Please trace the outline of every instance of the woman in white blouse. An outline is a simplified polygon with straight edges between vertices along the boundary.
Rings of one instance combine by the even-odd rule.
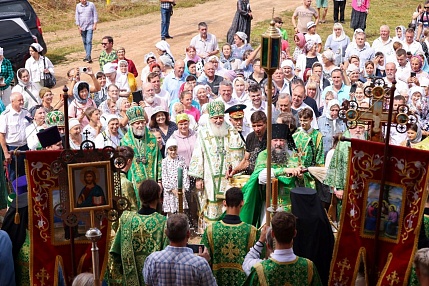
[[[41,82],[44,78],[44,73],[50,73],[54,76],[54,67],[52,63],[46,56],[42,56],[43,47],[37,43],[32,43],[29,48],[30,58],[28,58],[25,64],[25,68],[30,72],[30,78],[33,83],[39,86],[39,90],[43,86]]]

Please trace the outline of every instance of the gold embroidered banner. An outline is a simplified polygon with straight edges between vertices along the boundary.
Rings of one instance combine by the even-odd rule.
[[[384,144],[373,142],[352,139],[347,187],[343,197],[340,228],[334,250],[334,256],[331,263],[331,267],[329,285],[354,285],[358,273],[361,254],[368,275],[369,268],[377,263],[379,274],[378,285],[406,285],[412,264],[424,209],[426,195],[426,185],[428,173],[429,152],[420,150],[395,146],[390,146],[390,158],[384,158]],[[384,190],[382,206],[378,205],[382,167],[386,165],[386,182]],[[374,248],[375,240],[376,216],[381,211],[381,218],[378,248]]]
[[[85,236],[85,232],[89,227],[89,213],[83,213],[76,216],[67,217],[61,216],[61,212],[54,208],[61,202],[67,208],[69,204],[60,193],[58,178],[51,170],[51,163],[60,156],[60,151],[26,151],[26,170],[29,194],[29,209],[30,251],[30,273],[31,285],[38,286],[57,285],[61,270],[67,285],[71,285],[73,277],[72,270],[72,258],[75,268],[76,274],[83,272],[92,272],[92,263],[91,244]],[[110,227],[105,218],[101,224],[96,226],[102,231],[102,237],[98,243],[100,259],[100,269],[104,271],[106,264],[102,262],[108,253],[106,246],[107,238],[110,233]],[[74,229],[75,234],[74,253],[71,252],[70,237],[70,228],[65,224],[64,219],[77,218],[79,222]]]

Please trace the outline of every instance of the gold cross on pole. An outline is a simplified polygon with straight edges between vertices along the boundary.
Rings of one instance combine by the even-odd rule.
[[[45,268],[42,268],[36,275],[36,276],[40,281],[41,285],[44,286],[45,284],[45,277],[48,281],[50,277]]]

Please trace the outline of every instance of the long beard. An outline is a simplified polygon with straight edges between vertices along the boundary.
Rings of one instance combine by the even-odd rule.
[[[366,134],[357,135],[351,134],[351,136],[353,139],[366,140],[365,135]]]
[[[211,131],[212,134],[216,137],[224,137],[228,135],[228,126],[226,122],[223,122],[221,126],[219,126],[215,124],[210,121],[209,122],[209,127]]]
[[[282,164],[286,163],[288,158],[287,157],[287,153],[286,149],[272,149],[271,151],[272,163],[278,164]]]
[[[132,127],[133,133],[135,136],[144,136],[145,132],[145,131],[146,130],[142,129],[141,130],[134,127]]]

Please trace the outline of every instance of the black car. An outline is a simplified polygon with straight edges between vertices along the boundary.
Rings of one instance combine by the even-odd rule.
[[[32,34],[27,26],[21,18],[14,18],[2,19],[0,14],[0,31],[8,31],[0,34],[0,45],[4,50],[4,57],[10,60],[12,64],[14,71],[22,67],[24,67],[26,59],[30,58],[29,57],[29,46],[33,43],[37,42],[37,38]]]
[[[32,42],[29,39],[29,35],[24,36],[23,30],[20,30],[18,26],[7,27],[1,26],[0,29],[0,47],[4,48],[5,57],[10,59],[15,70],[25,65],[25,61],[29,56],[28,49],[29,45],[33,42],[38,42],[44,49],[43,53],[47,53],[47,47],[42,35],[41,23],[30,3],[26,0],[0,0],[0,20],[8,20],[18,18],[22,19],[26,26],[34,37],[32,37]],[[15,45],[19,45],[19,55],[13,54],[11,56],[11,51],[8,51],[8,47],[12,47]],[[15,34],[19,30],[19,37]],[[26,49],[26,53],[23,54],[24,49]]]

